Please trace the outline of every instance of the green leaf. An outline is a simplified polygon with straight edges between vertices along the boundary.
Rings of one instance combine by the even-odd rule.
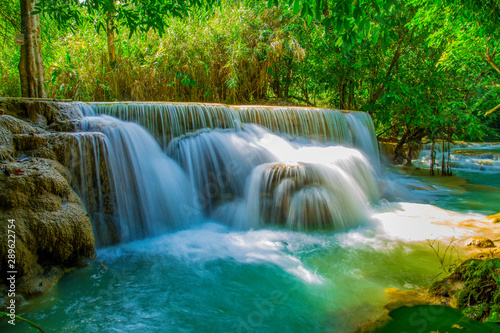
[[[298,14],[300,11],[300,0],[296,0],[294,1],[293,10],[294,14]]]

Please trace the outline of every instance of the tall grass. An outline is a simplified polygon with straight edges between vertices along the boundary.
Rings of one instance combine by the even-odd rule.
[[[254,103],[272,96],[283,97],[277,86],[290,85],[294,63],[304,60],[305,52],[290,26],[295,24],[294,19],[277,7],[269,8],[257,1],[247,6],[242,2],[222,1],[221,5],[209,11],[192,12],[188,17],[171,19],[165,34],[161,36],[153,32],[135,34],[129,40],[129,32],[124,28],[116,32],[117,61],[114,67],[109,66],[107,56],[107,44],[105,32],[97,33],[91,23],[85,23],[73,32],[59,32],[50,26],[50,22],[45,22],[42,53],[44,58],[49,96],[55,98],[68,98],[87,101],[127,100],[146,101],[191,101],[233,103]],[[18,95],[18,75],[15,66],[19,57],[18,51],[10,53],[3,49],[0,67],[4,78],[0,95]]]

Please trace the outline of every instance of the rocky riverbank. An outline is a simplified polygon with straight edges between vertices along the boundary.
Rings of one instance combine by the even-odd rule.
[[[452,269],[448,267],[448,273],[445,277],[435,281],[427,288],[404,291],[389,287],[386,292],[388,302],[384,308],[384,313],[377,318],[361,326],[357,332],[390,332],[397,327],[404,327],[405,331],[412,332],[419,330],[421,332],[441,331],[436,327],[462,329],[472,329],[472,331],[491,332],[500,331],[500,302],[500,249],[494,243],[500,239],[491,240],[485,237],[473,237],[459,244],[467,255],[461,262],[456,263],[456,268]],[[500,213],[488,217],[479,223],[489,222],[495,230],[495,224],[500,223]],[[436,311],[436,315],[432,315],[432,311]],[[443,308],[443,306],[450,308],[450,310]],[[425,328],[421,330],[424,324]]]
[[[82,201],[72,187],[71,173],[64,164],[68,159],[72,151],[67,149],[70,138],[62,132],[71,132],[75,130],[75,124],[81,116],[77,108],[68,103],[7,99],[0,99],[0,240],[0,260],[1,282],[6,281],[8,271],[16,270],[16,295],[18,299],[34,297],[47,291],[66,270],[84,265],[95,256],[95,242],[89,217],[82,205]],[[9,259],[8,226],[12,219],[15,226],[11,235],[15,235],[15,267]],[[0,307],[7,305],[7,285],[0,284]]]

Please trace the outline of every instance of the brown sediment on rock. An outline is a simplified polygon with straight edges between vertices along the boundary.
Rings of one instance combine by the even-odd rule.
[[[387,324],[391,319],[388,312],[404,306],[408,306],[410,307],[418,305],[444,305],[453,306],[448,303],[448,300],[442,297],[436,296],[430,293],[427,288],[423,288],[411,290],[401,290],[394,288],[388,288],[384,291],[387,298],[387,302],[383,308],[376,317],[370,319],[359,325],[356,331],[358,333],[364,333],[373,332]]]
[[[491,248],[496,246],[492,240],[485,237],[480,237],[476,236],[471,238],[466,241],[466,246],[470,247],[483,248]]]
[[[489,220],[491,220],[492,223],[500,223],[500,213],[492,215],[491,215],[486,218]]]
[[[95,243],[90,220],[83,207],[80,199],[69,185],[68,173],[62,165],[55,161],[36,158],[26,162],[11,162],[4,165],[5,169],[10,171],[11,175],[0,174],[0,239],[8,239],[7,224],[9,220],[14,220],[16,260],[15,264],[18,280],[18,290],[26,297],[34,296],[47,290],[57,279],[64,269],[80,266],[95,256]],[[8,243],[3,241],[0,247],[0,270],[4,275],[8,268]],[[24,170],[24,175],[13,175],[14,170]],[[32,284],[36,280],[40,280],[38,284]],[[1,276],[4,282],[6,276]]]
[[[0,238],[0,277],[4,283],[8,269],[8,220],[14,220],[15,241],[17,301],[47,292],[66,270],[84,265],[95,256],[95,241],[89,216],[83,207],[82,201],[72,187],[76,183],[72,172],[68,169],[76,159],[74,134],[55,132],[63,130],[74,131],[74,124],[81,116],[73,104],[31,100],[5,99],[0,97],[0,108],[4,111],[0,116]],[[5,286],[0,285],[0,307],[7,302]]]

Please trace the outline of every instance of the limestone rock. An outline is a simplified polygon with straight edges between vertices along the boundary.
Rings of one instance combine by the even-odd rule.
[[[8,160],[12,160],[12,154],[14,153],[15,149],[14,149],[12,132],[11,132],[6,128],[2,125],[0,123],[0,161]]]
[[[20,119],[14,117],[10,115],[0,115],[0,126],[2,126],[8,130],[13,134],[28,134],[41,133],[45,133],[46,131],[40,128]]]
[[[10,177],[4,173],[0,174],[0,239],[7,239],[7,224],[9,219],[15,220],[16,244],[16,268],[19,280],[19,289],[26,296],[32,296],[45,291],[57,280],[61,270],[78,266],[95,256],[95,242],[89,217],[83,208],[79,198],[70,186],[68,173],[62,165],[52,160],[34,158],[25,163],[13,162],[5,164],[6,169],[10,171]],[[5,275],[7,262],[8,246],[7,242],[1,242],[0,247],[0,271]],[[15,170],[22,170],[23,174],[15,175]]]
[[[487,248],[495,247],[494,242],[491,240],[487,238],[483,237],[473,237],[465,242],[468,247]]]
[[[45,129],[49,129],[55,131],[75,131],[75,123],[83,116],[74,103],[63,103],[51,101],[28,100],[24,99],[0,98],[0,108],[3,109],[6,115],[10,115],[23,120],[29,122],[35,126]]]

